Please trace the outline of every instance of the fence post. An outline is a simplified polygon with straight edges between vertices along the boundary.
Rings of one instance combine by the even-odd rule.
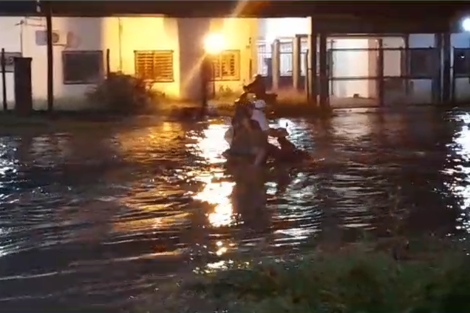
[[[292,60],[293,62],[292,66],[293,82],[293,89],[297,90],[298,92],[300,86],[301,72],[301,37],[300,35],[296,35],[293,40],[293,56]]]
[[[319,36],[319,87],[320,85],[319,92],[319,100],[320,108],[325,111],[329,110],[330,103],[329,102],[329,77],[330,73],[328,73],[328,62],[327,39],[327,33],[320,33]]]
[[[409,63],[410,43],[409,45],[410,38],[410,34],[405,34],[404,39],[404,50],[401,54],[401,55],[404,59],[404,65],[402,68],[402,75],[406,75],[405,82],[405,95],[409,97],[410,91],[409,67],[410,61]]]
[[[312,26],[310,38],[309,43],[309,67],[310,69],[308,83],[308,88],[310,92],[310,97],[312,101],[311,101],[314,107],[317,107],[318,101],[317,102],[318,90],[318,77],[317,73],[318,61],[318,53],[317,42],[318,36],[313,26],[313,19],[312,22]]]
[[[384,71],[384,54],[383,39],[381,38],[379,39],[378,40],[378,53],[377,62],[378,94],[378,100],[379,106],[384,106],[385,98],[385,92]]]
[[[108,78],[110,74],[111,70],[110,69],[110,51],[109,47],[106,51],[106,78]]]
[[[442,55],[443,53],[443,67],[442,74],[443,78],[442,83],[442,101],[446,103],[450,101],[455,101],[455,83],[452,79],[453,75],[450,73],[454,72],[451,69],[453,65],[451,63],[452,57],[452,53],[451,34],[447,32],[442,34],[443,38],[442,40],[443,48]]]
[[[48,112],[52,112],[54,107],[54,62],[53,46],[52,29],[52,17],[51,4],[48,0],[46,3],[45,1],[46,9],[46,21],[47,43],[47,92]]]
[[[305,85],[304,87],[306,92],[307,102],[308,103],[310,103],[311,97],[310,92],[311,94],[310,81],[310,71],[311,69],[309,67],[309,57],[310,50],[307,50],[305,54],[305,69],[306,67],[305,74]]]
[[[7,99],[6,80],[6,65],[5,50],[3,47],[1,50],[1,57],[0,55],[1,61],[0,59],[1,65],[2,85],[2,94],[3,106],[3,110],[5,113],[8,109],[7,104]]]
[[[276,91],[279,89],[280,81],[280,42],[277,38],[272,44],[272,89]]]

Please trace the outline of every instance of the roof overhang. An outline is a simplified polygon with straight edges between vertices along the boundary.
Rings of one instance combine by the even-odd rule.
[[[470,6],[464,2],[447,2],[443,1],[425,2],[385,1],[378,2],[328,1],[235,1],[226,0],[200,1],[195,0],[191,1],[178,0],[168,1],[83,1],[49,1],[41,3],[49,3],[53,16],[74,17],[138,16],[164,16],[181,18],[188,17],[251,17],[262,18],[285,17],[312,17],[319,31],[332,32],[367,33],[373,32],[382,33],[400,32],[419,33],[447,32],[452,28],[457,16],[463,15]],[[36,13],[36,1],[0,1],[0,15],[39,15],[44,13]]]

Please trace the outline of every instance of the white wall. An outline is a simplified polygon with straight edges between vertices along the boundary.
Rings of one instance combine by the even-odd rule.
[[[112,71],[121,70],[126,73],[134,74],[134,50],[152,50],[163,49],[174,50],[175,83],[156,84],[156,88],[171,95],[179,95],[179,53],[177,37],[177,25],[176,20],[161,18],[114,18],[53,18],[53,29],[65,35],[69,34],[70,38],[66,46],[54,46],[54,93],[57,100],[57,105],[61,106],[61,98],[72,108],[75,99],[83,98],[84,94],[91,89],[91,85],[63,85],[62,52],[77,50],[103,50],[103,57],[105,58],[106,49],[110,49],[110,66]],[[46,46],[40,46],[36,44],[35,33],[39,30],[45,30],[45,20],[40,18],[2,17],[0,21],[0,27],[3,31],[0,37],[0,47],[4,47],[6,51],[20,51],[21,45],[20,35],[22,28],[23,46],[23,56],[33,58],[32,65],[33,97],[35,100],[35,107],[43,106],[47,95],[47,61]],[[13,87],[13,74],[8,74],[7,83],[8,101],[14,101]],[[122,29],[122,36],[119,40],[119,21],[121,21]],[[14,25],[22,21],[26,21],[22,27]],[[64,110],[68,107],[60,107]],[[105,67],[105,59],[103,63]]]
[[[293,37],[297,34],[310,34],[311,30],[311,18],[266,18],[264,19],[259,19],[258,25],[259,29],[259,37],[265,40],[269,43],[272,43],[276,38],[289,37]]]
[[[249,83],[251,79],[252,73],[250,73],[250,61],[251,63],[253,74],[256,73],[256,39],[258,35],[258,19],[242,18],[227,18],[223,19],[212,19],[210,27],[210,32],[215,32],[222,33],[226,39],[226,50],[240,50],[240,81],[226,81],[216,82],[216,92],[221,87],[227,88],[239,94],[243,89],[243,85]]]
[[[106,54],[106,49],[110,49],[110,71],[121,71],[128,74],[134,74],[134,50],[174,50],[174,82],[154,84],[156,89],[176,98],[198,98],[201,89],[199,66],[203,56],[203,40],[210,30],[211,19],[178,19],[158,17],[109,17],[107,18],[53,18],[53,29],[64,34],[71,34],[67,46],[54,46],[54,91],[57,107],[61,109],[75,109],[74,104],[81,103],[85,93],[93,87],[92,85],[63,85],[62,52],[66,50],[103,50],[103,58]],[[35,38],[36,31],[45,29],[45,20],[41,18],[3,17],[0,20],[0,48],[4,48],[8,52],[19,52],[23,46],[23,56],[33,58],[32,67],[33,96],[36,109],[44,108],[47,95],[47,63],[46,46],[37,46]],[[222,83],[240,89],[243,81],[249,80],[248,64],[252,54],[250,35],[257,30],[253,26],[255,20],[245,19],[234,20],[222,19],[222,33],[227,37],[228,49],[236,49],[241,51],[240,65],[241,73],[240,81]],[[13,102],[13,74],[7,74],[7,91],[8,101]],[[22,21],[26,22],[22,27],[17,25]]]

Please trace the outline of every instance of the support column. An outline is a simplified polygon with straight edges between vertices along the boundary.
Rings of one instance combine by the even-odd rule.
[[[454,87],[455,89],[454,83],[453,76],[451,72],[452,65],[451,60],[452,49],[451,42],[451,33],[443,33],[442,36],[442,62],[443,66],[442,71],[442,102],[447,103],[455,100],[454,93]]]
[[[324,32],[319,35],[319,96],[319,102],[321,110],[327,111],[330,109],[329,96],[329,81],[327,47],[327,36]]]
[[[308,85],[309,93],[311,96],[311,102],[314,107],[317,107],[318,103],[318,98],[317,100],[318,92],[318,79],[317,72],[318,58],[317,39],[317,35],[314,31],[314,29],[312,26],[311,33],[309,40],[309,47],[308,52],[310,59],[307,72],[308,78]],[[312,23],[313,26],[313,20]]]
[[[275,91],[279,89],[280,71],[280,41],[277,39],[273,42],[272,47],[272,89]]]
[[[48,112],[52,112],[54,108],[54,60],[53,45],[52,26],[53,28],[52,21],[52,13],[51,6],[50,2],[45,2],[46,16],[46,23],[47,45],[47,94]]]
[[[433,73],[431,90],[432,102],[435,103],[441,102],[443,100],[444,96],[442,93],[441,87],[443,80],[444,75],[443,70],[444,72],[443,66],[444,62],[443,43],[443,37],[441,33],[435,33],[434,36],[434,45],[436,57],[435,61],[438,65],[435,73]]]
[[[368,97],[374,99],[378,99],[378,78],[377,80],[378,74],[378,38],[369,39],[369,48],[371,49],[368,54],[368,64],[369,68],[368,75],[370,78],[368,82],[368,89],[369,87]]]
[[[401,63],[402,67],[401,72],[402,76],[406,76],[405,81],[405,95],[408,96],[410,95],[410,82],[409,75],[410,77],[409,68],[410,60],[409,62],[410,48],[410,36],[411,35],[407,34],[404,37],[404,50],[401,56],[403,59]]]
[[[378,53],[377,62],[377,88],[378,102],[379,106],[384,106],[385,102],[385,91],[384,70],[384,54],[383,39],[381,38],[377,40]]]
[[[293,40],[293,87],[296,91],[300,89],[301,69],[301,36],[298,35],[297,34]]]

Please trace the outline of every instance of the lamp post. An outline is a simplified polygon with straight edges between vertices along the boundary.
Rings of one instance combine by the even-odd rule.
[[[460,27],[463,32],[470,32],[470,17],[465,17],[461,19],[460,23]]]
[[[203,86],[204,95],[203,93],[204,104],[202,105],[207,106],[207,91],[209,82],[212,82],[212,86],[213,98],[216,94],[215,75],[216,71],[215,70],[214,62],[211,61],[215,57],[219,57],[221,52],[225,49],[225,39],[223,35],[219,33],[210,33],[205,37],[204,42],[204,46],[205,54],[203,62]]]

